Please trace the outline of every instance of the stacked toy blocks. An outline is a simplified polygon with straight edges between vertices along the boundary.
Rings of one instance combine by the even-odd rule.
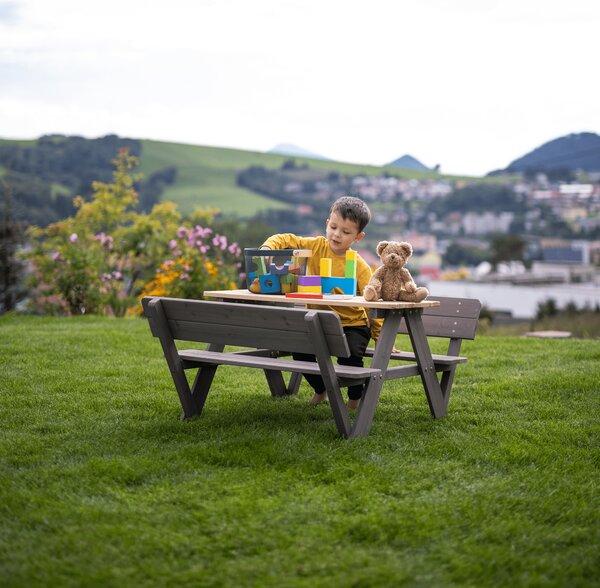
[[[313,253],[309,250],[267,250],[245,249],[245,256],[248,288],[252,293],[271,294],[290,293],[297,292],[298,278],[305,273],[307,260]]]
[[[327,258],[320,259],[320,275],[306,276],[298,276],[298,290],[297,294],[289,294],[290,297],[308,297],[319,298],[325,295],[342,295],[355,296],[357,288],[357,252],[349,250],[346,252],[345,273],[345,277],[336,277],[331,275],[332,271],[332,260]]]

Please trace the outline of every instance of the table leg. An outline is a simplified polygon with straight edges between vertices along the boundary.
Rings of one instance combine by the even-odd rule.
[[[422,309],[411,309],[406,311],[405,317],[407,328],[424,388],[432,416],[438,418],[447,415],[447,405],[439,382],[426,336],[422,319]]]
[[[371,367],[376,368],[381,370],[381,375],[370,379],[364,393],[359,407],[354,425],[351,430],[350,437],[367,436],[370,430],[379,398],[385,375],[402,316],[402,311],[391,311],[386,313],[379,339],[376,346]]]

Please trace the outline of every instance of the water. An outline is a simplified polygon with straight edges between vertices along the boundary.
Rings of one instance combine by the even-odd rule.
[[[564,308],[568,303],[573,303],[579,308],[589,307],[593,310],[600,302],[600,287],[593,284],[556,284],[537,286],[525,286],[509,284],[496,284],[462,281],[448,281],[432,280],[425,284],[433,296],[440,296],[474,298],[479,299],[483,305],[493,311],[510,313],[514,319],[530,319],[535,317],[539,303],[543,303],[551,298],[556,302],[558,308]]]

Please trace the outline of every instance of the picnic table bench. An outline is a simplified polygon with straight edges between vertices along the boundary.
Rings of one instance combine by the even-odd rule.
[[[421,315],[425,308],[428,313],[441,304],[437,300],[424,303],[390,303],[358,301],[365,306],[381,310],[386,319],[376,349],[367,352],[373,359],[370,366],[360,367],[338,365],[331,357],[349,357],[349,349],[339,316],[330,310],[253,305],[227,301],[188,300],[159,297],[144,297],[142,303],[152,334],[159,339],[183,409],[183,419],[201,414],[218,366],[227,365],[263,369],[272,396],[280,396],[297,393],[302,373],[320,374],[323,378],[332,412],[339,433],[346,437],[365,436],[369,431],[384,380],[421,375],[433,417],[445,415],[455,367],[467,359],[458,356],[461,338],[468,338],[471,332],[456,324],[456,315],[449,323],[441,313],[425,320],[434,334],[454,326],[447,356],[431,356]],[[253,294],[245,290],[205,292],[205,296],[270,303],[289,302],[285,297]],[[365,391],[355,419],[352,424],[342,396],[340,387],[365,382]],[[392,353],[396,332],[408,331],[415,353]],[[179,350],[175,341],[188,341],[208,344],[205,350],[195,349]],[[294,352],[316,355],[316,363],[284,359]],[[185,371],[194,368],[198,371],[190,388]],[[389,360],[412,361],[409,365],[388,367]],[[351,301],[335,301],[336,305],[358,304],[356,298]],[[225,345],[249,349],[225,351]],[[282,372],[292,372],[288,384],[283,377]],[[437,371],[443,371],[441,386],[436,375]]]

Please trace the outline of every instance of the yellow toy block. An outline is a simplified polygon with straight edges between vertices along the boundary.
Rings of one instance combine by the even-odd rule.
[[[332,269],[332,259],[328,258],[321,258],[320,261],[320,275],[324,277],[331,277]]]
[[[355,261],[357,260],[357,252],[353,250],[347,250],[346,253],[346,260],[350,260]]]
[[[298,285],[298,292],[305,293],[314,293],[321,294],[322,292],[322,287],[320,286],[308,286]]]

